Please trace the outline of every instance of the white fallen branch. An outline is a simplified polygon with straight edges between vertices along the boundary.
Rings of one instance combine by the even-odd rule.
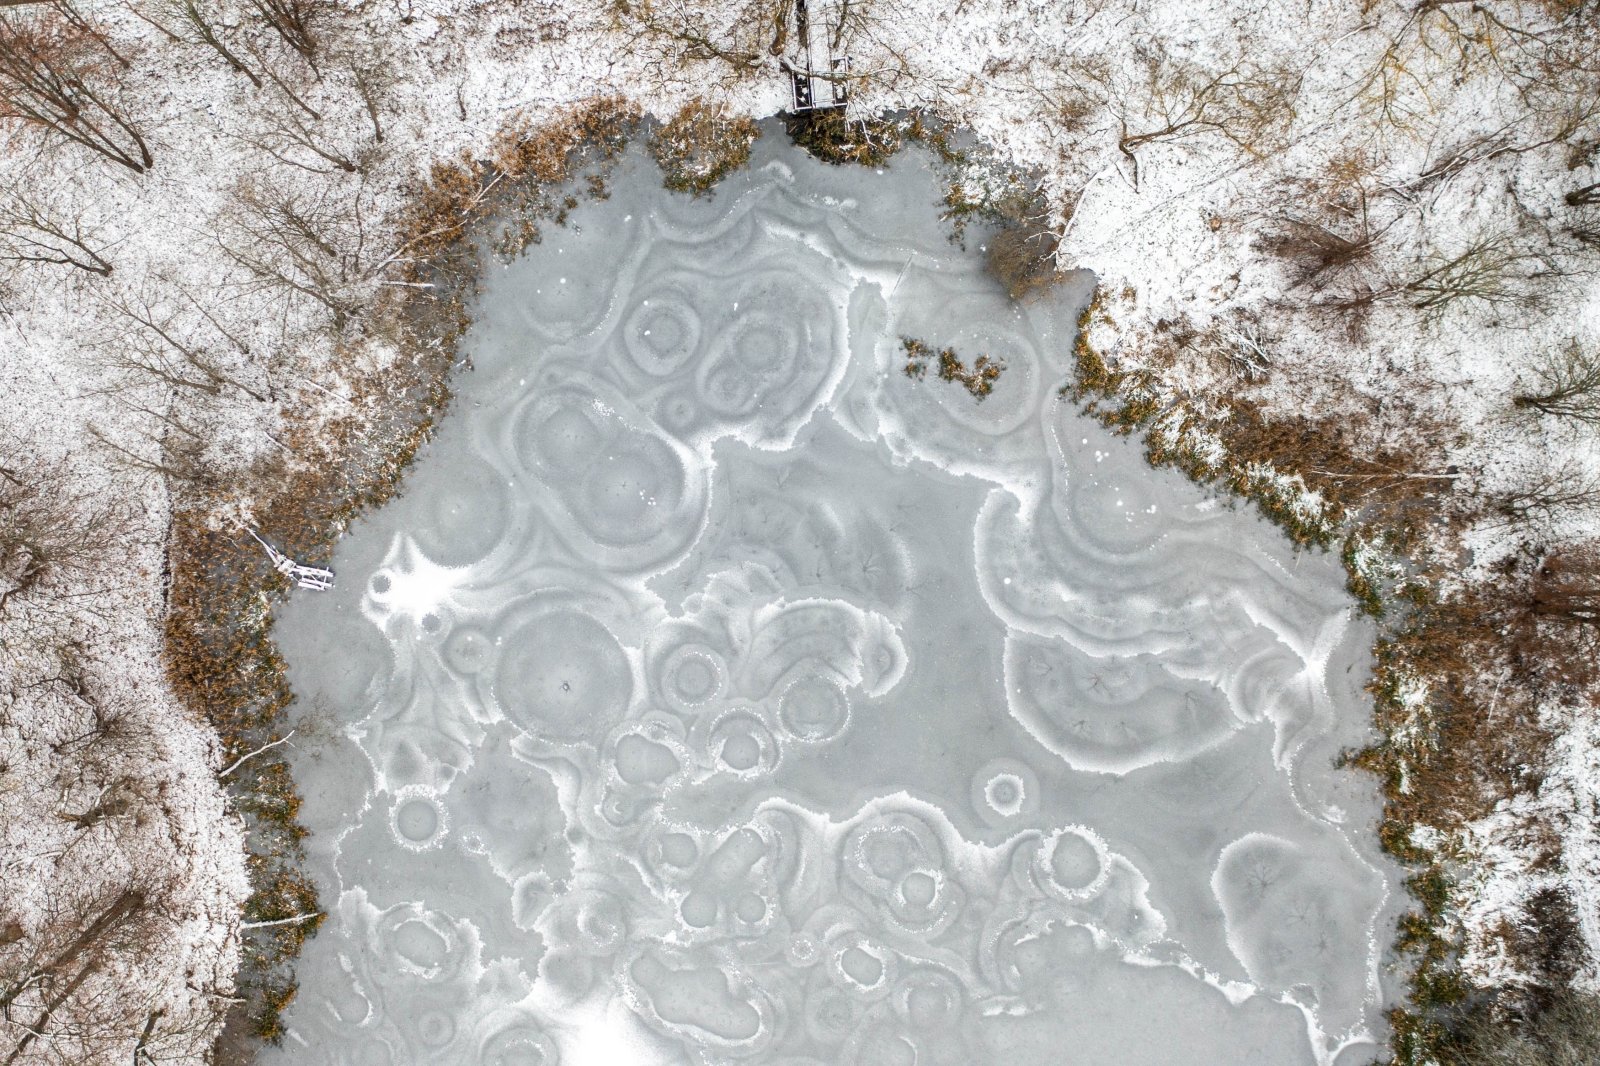
[[[295,581],[302,588],[324,591],[332,588],[334,573],[329,569],[301,565],[279,551],[264,539],[253,529],[247,526],[242,526],[267,552],[275,570]]]
[[[273,927],[298,923],[322,917],[325,915],[321,912],[312,912],[282,919],[260,922],[244,922],[239,926],[242,931]]]
[[[235,770],[247,760],[270,749],[286,742],[294,735],[296,730],[292,729],[284,737],[277,739],[241,756],[232,764],[217,775],[219,780],[225,778]]]

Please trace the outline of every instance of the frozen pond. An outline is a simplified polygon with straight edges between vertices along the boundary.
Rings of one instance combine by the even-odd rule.
[[[935,221],[940,190],[925,160],[909,152],[881,172],[811,163],[769,130],[750,169],[701,202],[663,191],[652,164],[630,153],[610,198],[489,279],[453,410],[397,500],[345,538],[332,594],[298,593],[277,626],[300,699],[336,718],[340,736],[296,758],[329,922],[308,946],[278,1063],[939,1065],[1367,1063],[1380,1039],[1392,882],[1376,854],[1373,783],[1332,766],[1337,750],[1364,737],[1367,628],[1354,618],[1335,558],[1295,555],[1273,528],[1144,463],[1137,446],[1104,433],[1059,398],[1089,277],[1071,278],[1051,300],[1015,309]],[[903,334],[1005,361],[993,395],[979,403],[958,384],[904,375]]]

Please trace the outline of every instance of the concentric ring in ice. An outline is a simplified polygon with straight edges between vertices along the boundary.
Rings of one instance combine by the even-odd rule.
[[[332,594],[298,597],[278,623],[298,693],[339,716],[344,735],[300,764],[313,860],[332,919],[306,951],[283,1060],[297,1063],[870,1064],[1182,1063],[1354,1064],[1381,1038],[1380,929],[1389,882],[1364,825],[1375,810],[1366,781],[1331,769],[1331,754],[1363,728],[1361,640],[1331,560],[1295,556],[1271,529],[1161,472],[1059,400],[1088,278],[1073,275],[1050,299],[1015,307],[936,226],[937,187],[919,155],[902,155],[885,172],[821,167],[766,139],[752,168],[696,204],[667,194],[640,155],[626,158],[611,197],[486,281],[455,408],[395,502],[347,538]],[[1005,362],[990,398],[901,373],[901,335]]]

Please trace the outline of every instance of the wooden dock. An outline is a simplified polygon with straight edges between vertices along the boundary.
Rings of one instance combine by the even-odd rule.
[[[807,0],[794,0],[797,52],[787,65],[792,83],[792,111],[802,113],[845,108],[848,102],[849,57],[833,55],[833,41],[827,38],[827,26],[822,27],[823,40],[821,48],[814,42],[813,21]],[[823,57],[822,66],[818,66],[818,57]]]

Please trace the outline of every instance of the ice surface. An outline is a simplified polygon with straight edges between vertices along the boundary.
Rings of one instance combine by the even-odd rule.
[[[884,171],[824,168],[767,137],[750,170],[700,202],[667,193],[637,153],[626,161],[610,198],[486,281],[455,409],[394,503],[356,528],[340,549],[333,593],[296,596],[277,628],[300,696],[341,723],[336,740],[299,758],[312,860],[333,918],[307,949],[281,1061],[312,1063],[772,1064],[1353,1063],[1370,1057],[1387,991],[1380,977],[1392,878],[1371,840],[1371,782],[1332,767],[1333,753],[1362,734],[1365,627],[1353,619],[1334,560],[1295,556],[1274,530],[1160,471],[1058,399],[1089,277],[1071,276],[1051,300],[1014,308],[936,223],[937,185],[924,159],[908,153]],[[991,397],[902,374],[901,334],[1005,360]]]

